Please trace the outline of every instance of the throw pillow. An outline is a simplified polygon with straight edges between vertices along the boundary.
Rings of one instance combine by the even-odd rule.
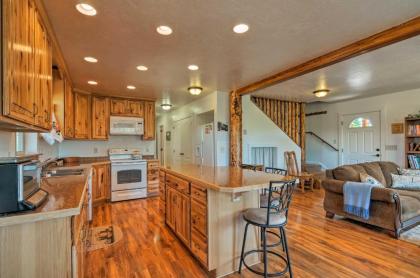
[[[376,179],[373,177],[369,175],[364,173],[360,173],[360,179],[362,183],[366,183],[379,186],[384,187],[384,185]]]
[[[418,169],[399,169],[399,171],[400,175],[413,176],[420,176],[420,170]]]
[[[401,189],[420,189],[420,176],[400,175],[391,174],[392,178],[392,188]]]

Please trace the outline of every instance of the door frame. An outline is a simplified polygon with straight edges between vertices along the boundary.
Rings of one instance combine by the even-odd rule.
[[[343,160],[344,162],[343,155],[344,155],[343,148],[344,128],[343,124],[343,120],[344,116],[356,115],[360,114],[378,112],[379,114],[379,120],[380,122],[379,127],[379,131],[380,137],[379,140],[381,157],[380,155],[380,161],[386,160],[385,143],[384,136],[386,136],[385,131],[386,129],[384,116],[385,114],[382,108],[378,110],[375,110],[359,112],[351,113],[338,113],[338,147],[339,151],[338,158],[338,162],[339,166],[343,165]]]

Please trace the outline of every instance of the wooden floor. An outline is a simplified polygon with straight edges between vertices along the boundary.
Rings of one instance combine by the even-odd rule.
[[[287,233],[294,277],[420,277],[420,247],[400,240],[396,240],[379,230],[342,219],[327,219],[322,208],[322,192],[318,191],[303,194],[299,192],[295,193],[290,212]],[[122,230],[124,235],[123,241],[115,247],[88,253],[86,273],[88,277],[151,277],[155,278],[166,277],[206,277],[206,274],[183,246],[166,227],[158,211],[158,198],[153,199],[129,201],[104,205],[95,209],[93,225],[98,226],[108,224],[118,225]],[[270,270],[280,269],[280,262],[271,257]],[[228,277],[256,277],[251,272],[243,270],[242,276],[236,273]]]

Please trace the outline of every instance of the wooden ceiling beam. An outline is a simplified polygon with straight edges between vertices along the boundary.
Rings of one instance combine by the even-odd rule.
[[[242,96],[253,92],[276,84],[314,71],[319,69],[368,52],[415,36],[420,35],[420,16],[413,19],[376,34],[353,43],[303,63],[277,73],[268,77],[245,86],[236,90],[237,93]]]

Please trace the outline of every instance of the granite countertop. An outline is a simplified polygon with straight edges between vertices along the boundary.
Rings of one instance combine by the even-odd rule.
[[[283,176],[276,174],[271,174],[260,171],[257,171],[242,169],[238,167],[222,166],[215,167],[209,166],[203,166],[192,164],[174,164],[170,165],[164,165],[159,168],[167,173],[180,177],[217,191],[235,193],[250,191],[269,187],[269,182],[272,181],[293,180],[295,178],[288,176]]]
[[[81,175],[75,175],[56,177],[42,178],[41,183],[41,188],[45,190],[49,193],[48,198],[40,207],[32,211],[10,214],[6,216],[0,217],[0,226],[6,226],[34,222],[58,218],[67,217],[80,214],[82,205],[86,192],[86,187],[88,184],[88,179],[90,172],[90,166],[85,167],[78,167],[80,168],[84,168],[84,173]],[[68,167],[59,167],[64,168]]]

